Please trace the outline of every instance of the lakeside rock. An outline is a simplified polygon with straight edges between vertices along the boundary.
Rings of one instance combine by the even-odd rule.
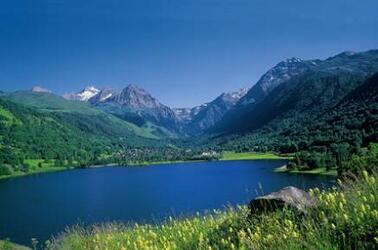
[[[305,191],[292,186],[289,186],[282,189],[277,192],[274,192],[264,196],[260,196],[256,198],[250,202],[250,206],[251,214],[253,214],[272,211],[286,207],[291,208],[301,213],[305,213],[308,208],[316,205],[316,201]]]

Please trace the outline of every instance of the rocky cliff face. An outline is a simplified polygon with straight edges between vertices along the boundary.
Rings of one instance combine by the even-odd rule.
[[[248,89],[244,88],[238,91],[226,93],[224,93],[219,96],[211,102],[201,106],[195,108],[191,110],[192,116],[188,119],[186,123],[185,130],[190,134],[196,135],[201,133],[207,129],[211,127],[221,120],[227,111],[228,111],[247,93]]]
[[[209,133],[220,134],[244,133],[259,129],[273,121],[283,127],[287,126],[287,124],[280,125],[280,121],[290,122],[292,124],[300,124],[303,120],[310,121],[323,112],[332,108],[353,89],[357,87],[366,77],[378,71],[378,49],[365,52],[357,53],[345,52],[329,58],[325,60],[305,61],[291,59],[280,63],[266,73],[252,89],[248,93],[248,94],[237,103],[234,108],[227,113],[224,118],[208,131]]]
[[[179,122],[173,110],[159,102],[157,99],[152,96],[145,90],[135,85],[129,85],[120,92],[117,92],[113,90],[106,89],[100,92],[95,96],[90,99],[90,102],[97,106],[99,108],[105,111],[113,114],[125,120],[140,126],[150,122],[156,125],[162,126],[171,130],[179,131]]]
[[[281,62],[276,65],[265,73],[260,79],[239,102],[238,104],[243,106],[252,103],[256,103],[260,101],[266,97],[269,93],[282,83],[288,80],[297,75],[304,73],[312,68],[317,65],[317,60],[311,60],[305,61],[301,59],[294,57]]]
[[[112,98],[118,95],[119,93],[118,91],[110,88],[102,88],[99,93],[95,95],[88,100],[91,104],[95,104],[103,102],[105,102],[111,98]]]

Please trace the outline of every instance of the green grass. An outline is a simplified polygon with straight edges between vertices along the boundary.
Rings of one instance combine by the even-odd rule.
[[[222,153],[222,157],[218,160],[226,161],[239,160],[260,160],[267,159],[265,160],[282,159],[288,159],[288,157],[284,156],[280,156],[273,153],[264,153],[248,152],[238,153],[231,151],[226,151]],[[151,165],[168,164],[179,163],[192,162],[196,162],[207,161],[205,160],[180,160],[176,161],[154,161],[150,162],[146,161],[147,162],[130,163],[127,165],[132,166],[146,166]]]
[[[288,157],[284,156],[280,156],[276,154],[272,153],[263,153],[249,152],[245,152],[239,153],[231,151],[226,151],[222,153],[221,161],[222,160],[257,160],[268,159],[266,160],[273,159],[288,159]]]
[[[13,243],[7,240],[3,241],[4,240],[0,240],[0,250],[30,250],[32,249],[18,244]]]
[[[63,171],[68,169],[72,169],[73,168],[55,167],[44,167],[46,168],[41,168],[27,172],[20,171],[16,171],[10,175],[6,175],[0,176],[0,180],[2,179],[6,179],[10,178],[26,176],[34,174],[45,173]]]
[[[340,183],[338,187],[327,191],[321,191],[317,189],[310,190],[310,194],[317,200],[317,207],[310,209],[304,214],[298,214],[287,208],[270,212],[250,215],[248,207],[244,206],[222,210],[216,210],[211,213],[199,214],[189,218],[168,219],[165,223],[154,225],[137,225],[108,224],[93,226],[88,228],[76,227],[69,229],[59,237],[51,240],[47,245],[47,249],[70,249],[74,250],[105,249],[198,249],[202,250],[217,249],[333,249],[376,249],[378,245],[378,175],[369,175],[365,172],[357,181],[346,180]]]
[[[307,174],[322,175],[333,176],[337,176],[337,171],[336,169],[332,169],[328,170],[325,168],[319,168],[308,170],[304,170],[292,169],[294,170],[287,169],[286,165],[275,169],[274,171],[279,173],[283,173],[300,174]]]
[[[177,160],[175,161],[148,161],[142,162],[128,163],[127,166],[144,166],[155,165],[170,164],[181,163],[198,162],[202,162],[206,160]]]
[[[15,92],[7,93],[4,97],[14,102],[20,103],[26,106],[34,107],[42,111],[50,112],[51,111],[70,112],[88,114],[86,115],[93,114],[97,114],[101,113],[101,112],[93,108],[87,103],[79,101],[70,101],[66,100],[62,97],[53,94],[47,93],[37,93],[29,91],[17,91]]]
[[[16,177],[26,176],[29,175],[43,173],[54,172],[63,171],[68,169],[72,169],[72,167],[62,167],[56,166],[54,165],[54,161],[52,160],[48,163],[47,164],[44,160],[38,159],[27,159],[23,162],[29,165],[29,171],[27,172],[21,171],[19,170],[15,171],[10,175],[6,175],[0,176],[0,180],[2,179],[6,179]],[[41,163],[42,167],[39,167],[38,163]]]

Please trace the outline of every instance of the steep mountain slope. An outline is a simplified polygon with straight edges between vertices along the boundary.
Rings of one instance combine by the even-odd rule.
[[[95,95],[88,99],[88,101],[92,104],[96,104],[98,103],[107,101],[108,99],[113,97],[119,94],[120,93],[116,90],[109,88],[103,88]]]
[[[202,110],[209,104],[207,103],[204,104],[190,108],[173,108],[173,110],[176,116],[179,121],[185,123],[189,122]]]
[[[229,110],[247,93],[248,89],[241,89],[235,92],[224,93],[217,97],[216,99],[202,107],[190,120],[186,125],[185,130],[190,134],[195,135],[199,134],[203,132],[207,129],[214,125],[223,118],[224,114]]]
[[[88,86],[81,91],[77,93],[67,93],[63,95],[64,98],[68,100],[72,100],[87,101],[98,94],[99,92],[100,94],[100,90],[93,86]]]
[[[259,102],[250,103],[244,106],[238,105],[234,109],[230,110],[220,122],[210,129],[210,132],[219,134],[243,133],[257,129],[275,120],[280,120],[284,122],[295,122],[300,123],[304,119],[310,120],[318,114],[334,106],[352,90],[360,84],[365,78],[373,73],[378,71],[378,49],[361,53],[343,53],[327,59],[323,61],[316,61],[316,64],[312,68],[281,83],[275,88],[263,99]]]
[[[68,121],[79,120],[83,122],[87,120],[92,120],[93,126],[97,126],[100,131],[105,127],[109,128],[113,128],[118,131],[116,135],[126,135],[130,137],[134,137],[159,138],[156,134],[152,134],[151,131],[145,130],[111,115],[94,108],[88,103],[80,101],[70,101],[50,93],[42,92],[20,91],[4,93],[0,96],[2,96],[4,100],[8,100],[25,106],[33,108],[38,111],[44,113],[52,113],[59,116],[59,117]],[[99,121],[99,125],[95,123]]]
[[[4,93],[3,97],[14,102],[19,103],[23,105],[33,107],[43,111],[52,111],[73,112],[91,114],[96,114],[100,112],[95,109],[91,108],[87,103],[79,101],[69,101],[59,96],[46,92],[21,91],[12,92]]]
[[[260,128],[248,133],[241,135],[231,135],[214,138],[209,142],[209,147],[231,150],[273,150],[283,152],[289,152],[308,151],[329,154],[331,150],[337,151],[330,154],[337,155],[340,149],[343,152],[354,149],[367,146],[370,142],[378,142],[378,72],[360,84],[353,84],[358,86],[351,91],[340,100],[333,107],[317,112],[306,112],[300,115],[300,120],[298,115],[281,119],[276,119]]]
[[[297,58],[291,58],[286,60],[279,63],[263,75],[259,80],[238,103],[238,105],[243,106],[253,103],[257,103],[264,99],[269,93],[282,83],[288,80],[297,75],[299,75],[311,69],[317,65],[318,61],[316,60],[311,60],[305,61],[301,59]]]
[[[112,96],[103,101],[95,102],[96,107],[104,111],[112,114],[124,120],[135,124],[138,126],[142,127],[149,123],[173,131],[179,131],[179,124],[174,111],[168,107],[160,103],[157,99],[153,97],[146,91],[134,85],[129,85],[119,93]]]
[[[58,159],[65,160],[70,159],[85,164],[92,162],[101,158],[102,154],[114,152],[125,147],[136,147],[158,145],[157,141],[138,136],[121,121],[113,120],[106,114],[96,115],[86,115],[81,113],[65,112],[43,112],[36,109],[15,103],[1,97],[0,102],[0,164],[9,164],[15,166],[23,162],[23,159]]]

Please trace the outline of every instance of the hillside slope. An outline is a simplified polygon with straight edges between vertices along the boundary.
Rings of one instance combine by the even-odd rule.
[[[209,130],[210,133],[217,134],[222,134],[243,133],[252,131],[260,128],[276,119],[283,121],[286,119],[299,123],[304,119],[311,119],[320,113],[334,106],[351,91],[361,83],[368,76],[378,71],[378,49],[360,53],[343,53],[327,59],[323,61],[316,61],[316,65],[300,74],[294,76],[276,86],[268,95],[258,102],[254,102],[243,106],[238,104],[234,109],[229,111],[221,121]]]

